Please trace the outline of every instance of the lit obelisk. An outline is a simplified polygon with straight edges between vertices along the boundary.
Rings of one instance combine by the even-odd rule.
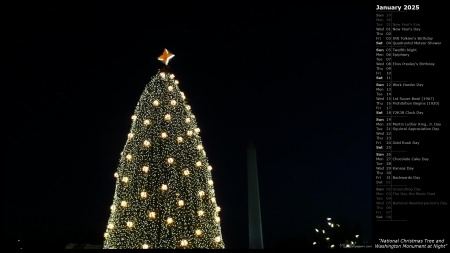
[[[249,230],[249,249],[263,249],[263,238],[261,218],[260,202],[259,193],[258,177],[256,157],[256,153],[255,148],[251,142],[249,145],[247,151],[248,180],[248,208]]]

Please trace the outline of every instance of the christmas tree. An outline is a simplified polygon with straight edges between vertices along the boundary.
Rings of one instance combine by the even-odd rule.
[[[183,248],[224,248],[221,231],[219,214],[220,208],[217,204],[211,172],[213,168],[209,163],[204,149],[195,117],[186,101],[184,93],[180,90],[174,74],[160,69],[146,86],[131,118],[131,130],[121,155],[118,168],[114,175],[117,179],[111,212],[105,234],[104,249],[141,249],[160,248],[164,249]],[[158,59],[167,65],[174,56],[166,49]]]

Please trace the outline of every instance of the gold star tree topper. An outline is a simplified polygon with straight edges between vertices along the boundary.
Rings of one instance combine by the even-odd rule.
[[[175,55],[171,53],[166,49],[164,49],[164,51],[162,55],[158,57],[158,60],[162,61],[165,65],[168,65],[169,62]]]

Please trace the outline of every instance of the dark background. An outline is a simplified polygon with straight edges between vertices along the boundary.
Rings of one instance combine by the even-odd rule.
[[[131,116],[145,85],[163,64],[156,59],[167,47],[175,56],[170,63],[170,68],[176,75],[201,128],[201,136],[211,164],[218,203],[221,207],[222,231],[226,248],[248,248],[246,148],[250,140],[257,150],[264,239],[265,248],[298,247],[311,244],[310,238],[316,225],[331,217],[350,230],[359,233],[364,241],[370,242],[372,225],[371,183],[373,36],[374,7],[370,5],[233,5],[75,4],[66,2],[60,5],[22,4],[6,6],[6,82],[2,84],[3,108],[3,233],[11,246],[20,241],[23,248],[64,248],[67,243],[102,244],[115,184],[114,174],[131,125]]]

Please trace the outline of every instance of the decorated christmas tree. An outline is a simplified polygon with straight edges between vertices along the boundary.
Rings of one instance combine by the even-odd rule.
[[[160,248],[164,249],[183,248],[224,248],[221,231],[219,214],[220,210],[215,195],[210,165],[203,146],[196,120],[183,92],[179,88],[179,81],[167,70],[161,68],[146,86],[131,118],[131,128],[119,162],[118,168],[114,175],[117,179],[110,215],[104,235],[104,249],[141,249]],[[166,49],[158,59],[167,65],[174,56]]]

